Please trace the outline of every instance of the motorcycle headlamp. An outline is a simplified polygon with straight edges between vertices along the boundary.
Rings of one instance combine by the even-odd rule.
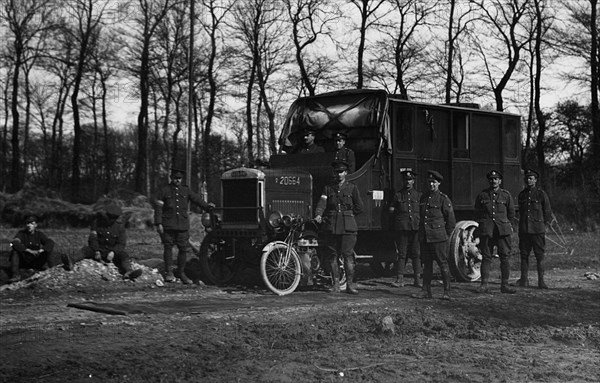
[[[283,218],[281,213],[278,211],[273,211],[275,212],[271,212],[268,218],[268,222],[271,227],[273,228],[277,228],[281,226]]]

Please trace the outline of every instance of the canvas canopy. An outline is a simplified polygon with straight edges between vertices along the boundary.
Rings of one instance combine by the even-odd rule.
[[[386,150],[391,152],[391,145],[388,116],[388,94],[381,90],[346,90],[328,93],[310,97],[303,97],[296,100],[290,107],[279,141],[281,151],[289,151],[301,142],[304,130],[308,128],[315,130],[317,141],[331,139],[336,132],[342,132],[348,136],[348,140],[359,139],[375,139],[379,140],[378,150]]]

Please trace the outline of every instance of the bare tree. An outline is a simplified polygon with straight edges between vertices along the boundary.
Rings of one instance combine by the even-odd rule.
[[[362,89],[364,81],[363,64],[367,29],[379,20],[382,16],[376,14],[377,10],[385,3],[385,0],[350,0],[350,2],[356,6],[360,13],[360,21],[359,32],[360,36],[359,41],[357,63],[357,89]]]
[[[12,89],[11,102],[12,124],[11,147],[12,151],[10,191],[14,192],[20,189],[23,183],[23,176],[21,160],[21,150],[19,142],[20,126],[19,108],[21,104],[19,98],[19,91],[21,71],[32,60],[37,56],[40,42],[46,32],[53,27],[52,16],[54,2],[50,0],[41,1],[29,0],[2,0],[2,9],[0,13],[0,20],[5,21],[12,36],[13,41],[9,57],[12,62],[11,72],[12,76],[11,85]]]
[[[315,43],[320,36],[331,36],[331,32],[329,28],[329,24],[341,18],[341,15],[335,3],[329,0],[283,0],[287,9],[292,31],[292,39],[294,44],[296,61],[299,69],[302,86],[309,95],[315,95],[316,84],[324,66],[317,66],[318,70],[311,71],[307,64],[308,56],[307,51],[309,47]],[[315,64],[321,64],[322,60],[317,59]]]
[[[471,2],[477,6],[483,15],[482,21],[484,22],[481,38],[477,42],[476,46],[484,62],[487,77],[493,91],[496,103],[496,110],[504,111],[504,102],[503,93],[521,59],[521,50],[532,40],[531,30],[524,23],[531,19],[525,16],[532,11],[532,0],[511,0],[507,1],[499,0],[472,0]],[[507,62],[504,69],[498,68],[498,62]],[[486,28],[491,34],[486,34]]]

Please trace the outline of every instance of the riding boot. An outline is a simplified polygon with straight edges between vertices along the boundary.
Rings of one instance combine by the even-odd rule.
[[[541,289],[548,289],[548,287],[545,282],[544,279],[544,275],[545,273],[543,260],[539,260],[537,261],[538,281],[538,288]]]
[[[20,269],[20,262],[19,255],[16,251],[12,251],[10,260],[11,264],[11,271],[12,276],[9,280],[10,283],[17,282],[21,280]]]
[[[397,274],[396,281],[392,282],[391,286],[396,287],[403,287],[404,285],[404,275],[406,263],[404,259],[398,259],[397,266]]]
[[[355,286],[353,281],[354,275],[354,263],[351,261],[347,261],[345,263],[347,280],[346,293],[351,294],[355,295],[359,293]]]
[[[179,250],[177,261],[178,265],[179,277],[182,283],[185,284],[191,284],[193,283],[191,279],[185,274],[185,268],[187,260],[187,251],[183,251]]]
[[[447,265],[443,265],[441,268],[441,272],[442,276],[444,291],[442,298],[444,300],[451,300],[450,291],[450,274],[449,269]]]
[[[166,248],[166,246],[163,254],[165,270],[165,275],[164,280],[167,282],[173,282],[175,281],[175,277],[173,273],[173,264],[172,249],[170,248]]]
[[[422,272],[422,270],[421,263],[419,258],[415,258],[417,259],[413,259],[413,275],[414,279],[413,286],[421,288],[423,286],[421,282],[420,281],[420,276]]]
[[[337,261],[337,257],[333,257],[331,263],[332,279],[332,283],[333,283],[332,287],[328,289],[328,292],[333,293],[339,293],[341,292],[339,279],[339,266]]]
[[[489,279],[491,260],[483,258],[481,264],[481,283],[478,289],[479,294],[480,293],[489,293],[488,283]]]
[[[521,276],[519,280],[517,282],[517,286],[524,287],[529,287],[528,274],[529,265],[528,261],[528,257],[526,258],[522,257],[520,266],[521,272]]]
[[[512,294],[516,293],[516,290],[510,287],[508,282],[510,277],[510,267],[509,258],[505,256],[500,258],[501,274],[501,293]]]

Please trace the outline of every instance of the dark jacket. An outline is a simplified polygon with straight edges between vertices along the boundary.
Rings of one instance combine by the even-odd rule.
[[[391,205],[394,209],[393,213],[394,221],[394,230],[417,231],[419,228],[420,218],[419,203],[422,193],[414,189],[409,190],[404,188],[394,194],[392,205]]]
[[[31,234],[27,229],[22,229],[16,234],[14,239],[10,242],[14,250],[21,253],[25,251],[26,249],[37,250],[43,249],[45,252],[50,253],[53,251],[55,245],[54,241],[44,234],[43,232],[36,230]]]
[[[206,211],[210,209],[209,205],[204,201],[200,195],[193,192],[186,186],[175,186],[172,183],[160,189],[156,197],[154,213],[154,221],[155,225],[162,224],[165,230],[172,230],[185,231],[189,230],[189,222],[188,213],[189,203],[191,202]]]
[[[323,216],[324,220],[321,229],[334,234],[352,234],[358,231],[357,225],[354,216],[363,212],[364,206],[357,187],[353,184],[346,181],[340,186],[336,183],[325,186],[324,190],[315,210],[315,214]]]
[[[450,236],[455,226],[456,222],[455,216],[452,204],[448,196],[438,191],[436,192],[428,191],[422,194],[420,201],[420,219],[419,236],[422,241],[429,243],[442,242],[447,240]]]
[[[491,188],[486,188],[476,198],[474,206],[477,216],[477,221],[479,225],[478,230],[479,235],[484,236],[492,237],[494,233],[494,228],[497,227],[500,236],[504,236],[512,234],[512,229],[511,220],[515,218],[515,206],[511,194],[506,190],[501,188],[496,192]]]
[[[320,153],[324,152],[324,148],[314,143],[307,147],[303,146],[298,147],[293,153],[307,154],[316,153]]]
[[[92,225],[88,240],[88,244],[91,249],[95,251],[108,252],[108,251],[121,252],[125,250],[127,238],[126,237],[126,231],[120,220],[112,221],[108,221],[105,217],[97,218]]]
[[[552,212],[549,199],[546,193],[542,190],[536,187],[530,189],[526,188],[518,194],[519,214],[519,233],[536,234],[540,234],[545,233],[545,225],[550,223],[552,219]]]
[[[349,174],[355,171],[356,164],[354,152],[350,149],[343,147],[335,152],[335,155],[334,162],[341,161],[348,163],[349,170]]]

